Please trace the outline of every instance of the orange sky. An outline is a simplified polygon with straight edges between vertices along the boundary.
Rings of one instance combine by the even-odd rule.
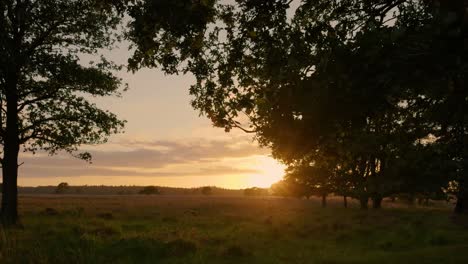
[[[42,154],[31,155],[26,153],[20,154],[20,161],[25,163],[20,167],[19,186],[55,185],[61,182],[67,182],[72,185],[156,185],[190,187],[213,185],[226,188],[267,187],[281,178],[285,168],[271,158],[268,150],[259,148],[250,136],[238,131],[226,133],[221,128],[213,128],[208,119],[198,116],[198,112],[191,108],[188,90],[193,80],[193,76],[166,76],[157,69],[143,69],[134,74],[123,71],[118,74],[129,86],[129,90],[120,98],[99,99],[95,102],[100,106],[118,114],[120,118],[127,120],[125,133],[113,136],[107,144],[96,146],[83,146],[82,149],[89,150],[94,156],[93,163],[89,164],[62,154],[52,157]],[[119,63],[125,63],[129,53],[125,47],[105,54]]]

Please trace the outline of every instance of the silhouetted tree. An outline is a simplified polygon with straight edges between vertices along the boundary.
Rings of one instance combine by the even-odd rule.
[[[141,191],[140,189],[139,194],[144,194],[148,195],[155,194],[160,194],[160,190],[157,187],[153,186],[146,186],[148,187],[144,187]]]
[[[212,193],[212,188],[208,186],[203,187],[201,189],[201,193],[204,195],[211,195]]]
[[[269,194],[267,189],[255,187],[250,187],[252,188],[248,188],[244,189],[244,195],[247,196],[265,196]]]
[[[2,218],[5,225],[17,222],[17,194],[18,154],[21,147],[24,151],[35,152],[41,150],[54,154],[61,150],[71,153],[78,158],[88,160],[92,157],[87,153],[76,153],[78,145],[104,143],[109,135],[119,132],[124,124],[114,114],[100,109],[93,103],[89,101],[89,97],[119,95],[120,80],[112,72],[121,68],[102,57],[88,64],[79,58],[85,55],[97,56],[100,49],[111,47],[115,39],[114,32],[121,18],[116,9],[105,1],[95,0],[59,0],[41,1],[19,0],[1,0],[0,5],[0,98],[1,114],[0,139],[3,147],[2,168],[4,189],[2,197]]]
[[[468,72],[466,41],[468,37],[467,1],[448,1],[399,0],[379,1],[302,0],[290,18],[287,14],[291,1],[283,0],[271,1],[239,0],[234,3],[218,4],[212,12],[212,1],[183,5],[189,15],[195,10],[203,11],[205,15],[188,16],[185,22],[192,22],[189,18],[197,17],[195,26],[177,26],[163,23],[151,16],[158,8],[152,8],[146,13],[133,13],[133,18],[141,24],[132,23],[131,38],[137,45],[133,67],[162,65],[167,72],[192,72],[197,80],[189,91],[194,97],[192,105],[212,120],[213,124],[228,131],[235,127],[254,134],[261,145],[271,147],[274,156],[289,165],[306,162],[325,164],[333,173],[333,184],[342,192],[359,199],[362,207],[366,208],[370,198],[373,208],[379,208],[384,197],[398,193],[417,182],[420,189],[438,190],[452,180],[458,183],[456,213],[468,212],[468,146],[467,91],[466,87]],[[413,170],[403,159],[407,152],[422,156],[423,146],[432,144],[443,145],[444,155],[457,164],[457,168],[444,167],[448,175],[424,174],[429,178],[420,178],[417,173],[408,174],[396,172]],[[418,161],[420,169],[429,163]],[[181,56],[173,56],[174,51]]]
[[[289,167],[285,176],[286,181],[292,181],[301,186],[303,186],[304,194],[307,198],[311,195],[321,197],[322,201],[322,207],[326,207],[326,202],[327,196],[335,191],[334,182],[334,176],[333,172],[322,167],[319,167],[318,164],[304,164],[296,164]]]
[[[55,193],[58,194],[62,194],[66,192],[68,189],[69,191],[70,186],[65,182],[63,182],[59,184],[58,185],[55,190]]]
[[[218,0],[206,0],[202,1],[184,0],[143,0],[141,1],[135,1],[128,9],[128,13],[131,18],[127,34],[127,38],[135,44],[136,48],[133,55],[129,60],[129,69],[136,70],[142,67],[156,67],[161,66],[166,73],[177,73],[179,64],[189,58],[193,58],[209,45],[204,36],[207,28],[207,24],[214,21],[216,13],[215,4]]]
[[[288,196],[292,196],[290,191],[285,180],[284,179],[270,185],[270,188],[272,195],[279,196],[287,197]]]

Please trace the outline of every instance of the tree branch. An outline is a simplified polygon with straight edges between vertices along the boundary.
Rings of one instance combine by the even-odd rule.
[[[255,133],[258,131],[256,130],[250,130],[246,129],[239,125],[234,123],[233,126],[234,127],[241,129],[243,132],[248,133]]]
[[[31,42],[31,44],[28,50],[26,51],[27,55],[28,56],[32,54],[36,48],[43,44],[43,43],[52,32],[56,29],[57,29],[60,24],[66,21],[66,19],[61,19],[52,24],[52,25],[39,36]]]
[[[35,98],[30,100],[26,100],[22,102],[19,106],[17,110],[18,113],[22,111],[27,105],[30,105],[47,99],[51,99],[53,96],[52,97],[53,92],[50,92],[45,95],[38,97]],[[55,89],[54,92],[59,90],[57,89]]]

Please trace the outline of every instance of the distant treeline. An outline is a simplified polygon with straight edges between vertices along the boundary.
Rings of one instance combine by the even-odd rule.
[[[52,186],[22,187],[18,187],[19,194],[60,194],[93,195],[122,195],[145,194],[179,195],[218,195],[235,196],[244,194],[244,190],[240,189],[237,190],[220,188],[218,187],[208,186],[193,188],[181,188],[158,186],[111,186],[99,185],[93,186],[89,185],[79,186],[74,186],[62,183],[56,186]],[[148,189],[148,187],[154,187],[157,191],[154,193],[143,191]]]

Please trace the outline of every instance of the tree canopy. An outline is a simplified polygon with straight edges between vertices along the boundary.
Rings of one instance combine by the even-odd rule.
[[[42,150],[52,155],[62,150],[87,161],[91,158],[90,154],[77,152],[81,144],[96,144],[106,142],[108,136],[121,130],[125,123],[108,111],[100,109],[91,101],[92,97],[119,96],[125,87],[115,73],[120,67],[100,55],[100,50],[111,48],[118,38],[116,29],[122,18],[122,13],[112,5],[105,1],[93,0],[78,1],[72,0],[49,0],[43,1],[21,0],[6,0],[0,2],[0,139],[3,148],[2,154],[3,184],[2,215],[5,223],[15,223],[17,216],[17,181],[18,153],[20,149],[31,152]],[[82,59],[86,55],[94,60],[88,63]]]
[[[189,72],[196,76],[196,81],[189,90],[193,97],[192,106],[211,119],[213,124],[228,131],[234,128],[253,133],[261,145],[271,148],[274,156],[292,167],[323,169],[329,172],[327,181],[338,190],[361,200],[361,205],[366,208],[369,197],[373,200],[374,206],[378,208],[383,197],[407,191],[438,192],[454,179],[458,184],[457,212],[467,212],[466,170],[467,166],[467,136],[466,41],[468,34],[466,7],[465,1],[434,1],[403,0],[381,1],[311,1],[307,0],[297,1],[299,7],[291,8],[292,1],[237,0],[233,3],[206,1],[176,1],[195,14],[187,15],[187,19],[197,18],[196,27],[176,26],[158,21],[133,12],[134,21],[146,21],[154,31],[144,31],[134,23],[130,31],[137,48],[134,56],[140,63],[133,63],[134,68],[162,65],[168,73]],[[202,8],[210,11],[203,16],[194,15]],[[147,3],[164,3],[156,0]],[[157,40],[157,45],[147,40]],[[426,168],[435,168],[431,173]]]

